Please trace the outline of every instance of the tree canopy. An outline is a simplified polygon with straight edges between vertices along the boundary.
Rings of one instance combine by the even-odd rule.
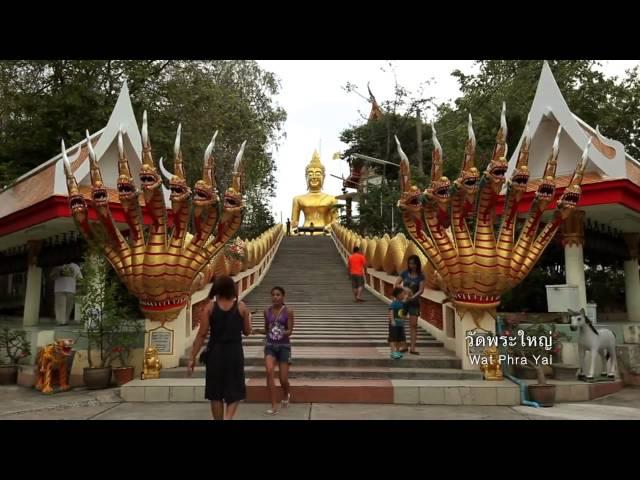
[[[472,115],[477,144],[476,164],[482,171],[490,159],[499,125],[502,102],[506,102],[508,132],[507,143],[515,149],[523,130],[535,94],[543,60],[483,60],[477,62],[478,72],[470,75],[455,69],[451,74],[457,80],[461,94],[454,102],[438,104],[432,113],[444,156],[444,172],[452,181],[458,175],[467,136],[468,114]],[[640,125],[637,113],[640,109],[640,71],[636,68],[628,71],[621,77],[607,77],[593,60],[549,61],[552,72],[569,107],[575,114],[592,126],[598,125],[605,136],[620,141],[631,156],[640,158]],[[399,162],[393,142],[389,148],[389,139],[397,135],[409,159],[416,184],[423,189],[429,180],[432,148],[431,125],[420,123],[424,175],[420,174],[417,157],[419,152],[415,110],[417,104],[434,107],[432,99],[397,86],[393,99],[381,102],[385,116],[377,121],[362,121],[343,130],[340,139],[348,145],[344,155],[359,153],[395,162]],[[521,286],[504,296],[503,309],[542,310],[546,297],[544,285],[559,282],[564,276],[562,251],[550,248],[543,259]],[[386,186],[369,187],[369,193],[360,195],[360,220],[354,222],[354,228],[361,234],[380,234],[391,231],[391,212],[399,197],[397,186],[397,168],[387,167],[385,173]],[[590,266],[586,273],[590,298],[600,300],[602,306],[620,304],[620,272],[613,256],[586,249],[585,260]],[[355,88],[348,83],[347,90],[351,91]],[[609,289],[600,288],[608,283]]]
[[[477,144],[477,166],[484,168],[492,152],[499,123],[502,101],[507,105],[508,143],[514,148],[523,131],[536,89],[543,60],[483,60],[477,62],[479,73],[466,74],[457,69],[451,73],[458,83],[461,94],[453,103],[441,103],[435,109],[434,116],[439,140],[443,147],[446,175],[453,179],[457,176],[462,159],[467,133],[468,114],[472,115]],[[629,71],[622,78],[605,76],[599,68],[599,63],[592,60],[549,61],[558,85],[572,111],[590,125],[598,125],[605,136],[622,142],[630,155],[640,158],[640,125],[636,113],[640,108],[640,73],[637,68]],[[340,139],[349,145],[344,154],[359,153],[396,162],[398,158],[393,143],[388,154],[388,138],[397,135],[412,165],[417,167],[416,105],[433,106],[433,99],[420,93],[415,94],[398,85],[393,99],[381,101],[386,116],[378,121],[364,121],[343,129]],[[424,173],[428,175],[432,148],[431,127],[423,122],[421,126]],[[389,178],[397,178],[397,172],[387,168]],[[347,84],[347,90],[353,90],[353,85]]]

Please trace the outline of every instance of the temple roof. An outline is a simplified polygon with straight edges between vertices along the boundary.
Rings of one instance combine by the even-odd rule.
[[[612,180],[627,179],[640,186],[640,163],[625,152],[624,145],[618,141],[606,138],[572,112],[563,97],[547,62],[544,62],[534,99],[530,111],[530,129],[532,134],[529,165],[531,180],[527,190],[533,190],[537,185],[536,179],[541,178],[558,125],[562,125],[563,130],[560,139],[560,151],[557,170],[559,186],[563,184],[565,178],[569,179],[590,137],[593,144],[589,151],[587,167],[583,184],[596,183]],[[522,136],[511,156],[507,173],[508,179],[516,163],[519,149],[522,141]]]
[[[0,250],[23,244],[28,240],[46,238],[51,235],[76,229],[67,204],[68,193],[61,152],[53,157],[20,177],[0,192]],[[122,87],[116,103],[106,126],[89,137],[96,155],[108,193],[115,219],[123,216],[118,211],[119,202],[117,193],[118,161],[117,137],[120,126],[124,132],[124,147],[134,181],[139,186],[139,173],[141,165],[140,153],[142,149],[141,137],[133,110],[126,82]],[[65,150],[82,194],[89,200],[91,187],[87,140],[85,139]],[[166,204],[169,204],[169,190],[162,186]],[[117,223],[126,229],[123,217]],[[141,204],[145,203],[141,195]]]
[[[637,232],[640,228],[640,163],[625,152],[622,142],[607,138],[572,112],[564,99],[546,61],[543,66],[536,92],[530,111],[530,121],[531,141],[529,161],[530,178],[526,193],[518,207],[521,216],[527,213],[543,174],[545,165],[551,152],[558,125],[562,126],[557,164],[556,186],[558,190],[555,200],[548,205],[545,217],[550,218],[556,206],[557,198],[569,183],[576,166],[589,139],[592,143],[582,183],[582,196],[578,207],[584,210],[589,220],[623,232]],[[518,153],[523,139],[522,136],[510,159],[506,177],[509,178],[517,162]]]
[[[142,149],[141,137],[131,103],[126,82],[122,87],[113,111],[105,127],[89,136],[95,151],[105,184],[109,192],[109,200],[117,203],[117,184],[118,168],[117,135],[121,125],[124,131],[124,145],[134,181],[138,182],[138,174],[141,166],[140,153]],[[50,159],[17,179],[0,192],[0,221],[55,197],[67,197],[67,189],[61,152]],[[88,198],[90,194],[90,182],[87,140],[85,139],[65,150],[71,162],[71,167],[80,187],[80,191]],[[163,186],[166,200],[169,193]]]
[[[21,176],[0,193],[0,219],[19,211],[39,203],[55,194],[55,183],[56,171],[63,155],[60,153],[51,159]],[[84,161],[88,158],[87,140],[86,139],[66,150],[67,155],[69,156],[72,170],[75,174]],[[102,134],[103,129],[90,137],[94,149]]]

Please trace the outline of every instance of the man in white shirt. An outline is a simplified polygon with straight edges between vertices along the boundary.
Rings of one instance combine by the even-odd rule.
[[[76,291],[76,287],[77,279],[82,278],[80,267],[74,263],[64,265],[60,266],[54,268],[51,273],[51,277],[55,279],[54,289],[55,297],[55,307],[56,323],[60,325],[67,325],[71,312],[73,308]]]

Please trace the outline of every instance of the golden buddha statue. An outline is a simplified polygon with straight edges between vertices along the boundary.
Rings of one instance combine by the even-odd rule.
[[[294,234],[298,234],[300,210],[304,213],[305,220],[302,229],[314,229],[309,232],[313,235],[328,233],[331,224],[337,220],[336,198],[322,191],[325,175],[325,168],[320,161],[319,153],[315,150],[312,159],[305,169],[308,193],[294,197],[292,209],[291,222]]]

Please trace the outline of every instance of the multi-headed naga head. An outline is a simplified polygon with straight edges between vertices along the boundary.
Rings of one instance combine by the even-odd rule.
[[[580,200],[582,191],[581,188],[581,184],[588,159],[588,151],[591,144],[591,140],[590,138],[583,153],[581,160],[577,166],[567,187],[566,187],[558,200],[557,205],[559,212],[563,219],[567,219]]]
[[[104,212],[108,205],[108,192],[103,182],[98,164],[96,155],[91,142],[89,132],[86,130],[86,140],[90,163],[90,174],[92,186],[91,191],[91,197],[94,208],[100,212]]]
[[[162,174],[169,180],[170,195],[170,199],[175,208],[176,205],[187,201],[191,194],[191,190],[187,184],[183,163],[183,159],[180,146],[181,136],[181,124],[179,124],[177,129],[176,138],[174,146],[174,172],[172,175],[164,166],[162,157],[159,162]]]
[[[506,111],[506,107],[504,102],[501,117],[501,124],[496,137],[496,143],[492,157],[485,171],[485,179],[491,182],[492,187],[496,193],[499,193],[505,180],[505,176],[508,166],[506,158],[507,152],[506,135],[507,137]]]
[[[397,136],[394,136],[396,142],[399,155],[401,159],[400,166],[400,180],[401,194],[398,203],[398,207],[409,212],[416,213],[422,210],[423,194],[417,186],[411,184],[410,164],[408,158],[402,149]]]
[[[516,194],[519,199],[526,190],[530,175],[528,166],[530,143],[530,122],[528,117],[523,136],[522,143],[518,155],[518,159],[515,167],[512,173],[509,183],[509,188],[511,189],[511,193]]]
[[[539,210],[544,210],[553,199],[556,191],[556,179],[557,161],[559,150],[559,138],[563,128],[560,126],[557,131],[552,148],[552,151],[546,164],[541,182],[535,194],[535,200]]]
[[[134,180],[131,174],[128,161],[124,149],[123,137],[124,133],[122,127],[119,128],[117,143],[119,156],[118,169],[119,174],[117,183],[117,187],[119,198],[121,202],[129,202],[137,199],[139,192],[135,185]]]
[[[242,195],[242,189],[243,168],[241,163],[247,141],[244,141],[241,146],[240,150],[237,155],[234,165],[234,173],[233,173],[231,186],[224,192],[223,202],[225,211],[232,213],[241,211],[245,207]]]
[[[521,143],[516,166],[510,180],[504,213],[496,230],[497,191],[494,187],[503,185],[506,168],[506,122],[503,114],[492,161],[484,175],[480,189],[477,170],[474,166],[475,136],[470,122],[464,160],[460,174],[454,185],[450,207],[451,229],[448,235],[442,235],[443,218],[429,208],[420,209],[420,196],[418,190],[411,182],[408,159],[397,142],[401,160],[401,196],[398,206],[405,213],[402,217],[410,237],[425,255],[441,280],[442,289],[459,309],[467,311],[493,310],[499,305],[501,296],[525,278],[539,259],[562,223],[576,206],[580,198],[580,185],[586,165],[588,148],[584,152],[570,183],[559,199],[554,220],[540,228],[542,213],[553,200],[556,188],[555,173],[559,148],[559,129],[540,185],[530,209],[526,224],[516,242],[513,215],[517,210],[517,202],[526,190],[529,174],[528,163],[530,140],[528,123]],[[433,158],[432,183],[425,193],[426,201],[437,200],[437,190],[441,181],[439,167],[442,153],[438,143],[434,140],[435,147]],[[466,222],[465,209],[475,207],[475,220],[471,226]],[[462,205],[461,196],[466,200]]]
[[[246,141],[235,159],[232,185],[226,193],[221,217],[218,212],[213,155],[213,141],[208,145],[205,155],[203,178],[198,182],[194,203],[196,207],[195,234],[188,232],[191,189],[186,185],[180,141],[181,128],[179,126],[174,151],[175,158],[174,165],[175,173],[170,176],[173,229],[169,227],[164,197],[160,188],[161,177],[157,172],[152,158],[147,128],[146,111],[143,117],[142,139],[143,143],[140,180],[145,197],[145,207],[151,218],[146,238],[142,233],[143,221],[137,200],[137,193],[124,152],[122,130],[118,136],[119,167],[118,186],[119,197],[131,234],[127,241],[117,229],[109,210],[108,192],[103,182],[95,153],[89,141],[88,146],[91,164],[92,202],[99,214],[98,218],[101,225],[89,224],[86,201],[80,193],[62,144],[63,155],[69,193],[69,205],[82,233],[87,240],[98,244],[124,284],[139,299],[141,310],[147,318],[163,322],[174,320],[186,305],[195,280],[200,272],[239,229],[244,205],[242,197],[242,156]],[[104,236],[93,229],[105,227],[109,235]]]
[[[457,188],[462,190],[466,196],[471,197],[478,191],[478,182],[480,178],[480,172],[475,166],[475,159],[476,139],[472,124],[472,118],[469,113],[468,132],[468,139],[465,146],[464,157],[460,173],[454,184]]]
[[[147,118],[147,113],[146,110],[143,114],[143,120],[141,132],[142,140],[142,164],[139,175],[146,202],[150,201],[153,191],[160,188],[162,181],[161,177],[156,168],[153,160],[151,146],[149,140]]]
[[[210,206],[218,203],[219,199],[216,182],[213,173],[215,162],[213,151],[218,131],[216,131],[213,136],[212,139],[205,152],[202,178],[195,183],[193,193],[193,204],[197,207],[201,207]]]
[[[80,222],[86,221],[88,217],[88,206],[84,196],[80,192],[77,182],[72,172],[70,163],[66,153],[66,147],[63,139],[61,143],[63,162],[66,178],[67,186],[69,194],[68,199],[69,203],[69,207],[74,217]]]
[[[431,183],[424,192],[425,197],[429,200],[433,200],[442,208],[446,209],[450,202],[450,192],[451,183],[449,179],[443,175],[443,153],[442,148],[437,138],[435,127],[432,123],[432,140],[434,144],[432,155]]]

